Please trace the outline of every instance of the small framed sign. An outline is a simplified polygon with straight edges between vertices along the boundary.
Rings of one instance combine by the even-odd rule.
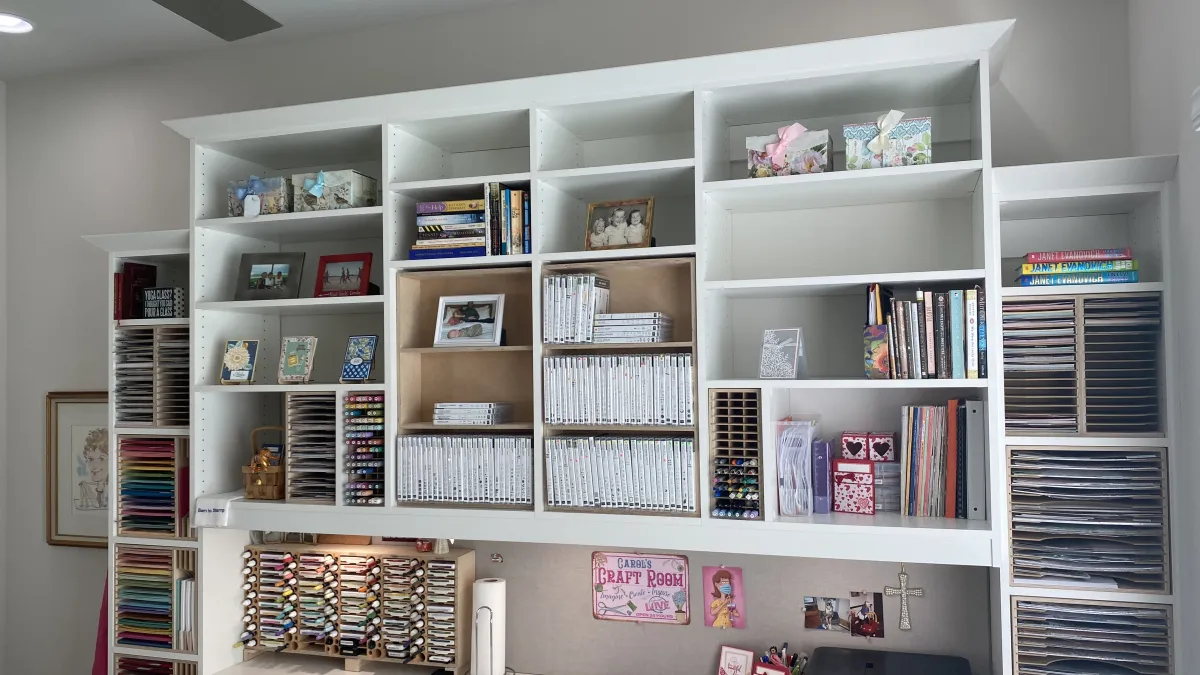
[[[687,556],[605,552],[593,552],[593,615],[596,619],[616,621],[686,625],[690,622],[689,574]]]
[[[755,660],[753,651],[727,646],[721,646],[717,675],[750,675]]]
[[[143,289],[143,318],[148,319],[173,318],[183,318],[186,314],[186,298],[184,289],[175,287],[152,287]]]

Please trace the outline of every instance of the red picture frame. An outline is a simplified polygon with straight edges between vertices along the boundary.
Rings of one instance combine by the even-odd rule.
[[[372,259],[372,252],[349,254],[320,256],[314,290],[314,297],[329,297],[362,296],[368,295],[370,287],[370,275]]]

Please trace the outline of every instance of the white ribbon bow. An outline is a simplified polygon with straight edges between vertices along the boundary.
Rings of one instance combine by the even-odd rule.
[[[890,141],[889,134],[904,117],[903,111],[891,110],[890,112],[879,117],[876,123],[880,133],[866,145],[873,154],[882,154],[890,145]]]

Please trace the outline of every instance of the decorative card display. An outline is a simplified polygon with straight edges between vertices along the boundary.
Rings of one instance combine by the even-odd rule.
[[[871,638],[885,638],[885,628],[883,594],[867,592],[850,592],[850,631],[852,635]]]
[[[749,178],[755,178],[789,175],[820,173],[831,170],[830,155],[830,134],[828,130],[811,131],[797,122],[788,126],[779,128],[777,133],[766,136],[747,137],[746,142]]]
[[[764,333],[760,364],[760,379],[793,379],[801,377],[803,369],[802,331],[799,327],[785,329],[767,329]]]
[[[932,119],[928,117],[903,120],[904,112],[893,110],[879,117],[876,122],[843,125],[846,150],[846,170],[855,170],[928,164],[932,162]]]
[[[341,378],[341,382],[354,381],[364,381],[369,379],[372,369],[378,336],[372,335],[349,336]]]
[[[690,623],[689,574],[687,556],[606,552],[597,551],[592,554],[593,584],[593,615],[596,619],[645,623],[686,624]]]
[[[312,336],[303,337],[285,337],[282,341],[278,372],[278,383],[299,383],[308,382],[311,378],[317,338]]]
[[[726,646],[722,646],[719,659],[717,675],[750,675],[751,669],[756,660],[752,651]]]
[[[868,459],[872,461],[892,461],[896,460],[895,449],[895,433],[872,432],[868,434],[868,443],[867,441],[869,455]]]
[[[840,457],[845,459],[860,460],[868,459],[868,452],[869,434],[856,432],[844,432],[841,437],[841,450]]]
[[[222,384],[247,384],[252,382],[258,352],[259,340],[227,340],[222,365],[220,380]]]
[[[874,515],[875,511],[874,466],[873,462],[836,459],[833,465],[833,510],[837,512]]]
[[[742,629],[746,628],[746,611],[742,567],[704,566],[702,570],[705,612],[705,626],[720,628],[729,628]]]
[[[804,628],[811,630],[822,630],[846,632],[850,631],[850,611],[851,603],[849,599],[843,598],[812,596],[805,596],[804,601]]]

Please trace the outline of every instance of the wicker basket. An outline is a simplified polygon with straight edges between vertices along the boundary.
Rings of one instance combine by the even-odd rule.
[[[245,487],[245,499],[250,500],[281,500],[285,498],[286,475],[282,464],[283,460],[281,456],[281,465],[268,467],[265,471],[254,469],[253,465],[247,465],[242,468]],[[271,431],[285,431],[284,427],[278,426],[263,426],[251,431],[251,442],[254,456],[261,450],[262,445],[258,438],[261,433]]]

